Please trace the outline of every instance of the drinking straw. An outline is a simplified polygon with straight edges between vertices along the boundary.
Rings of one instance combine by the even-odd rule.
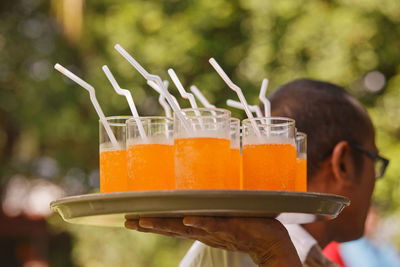
[[[119,147],[118,143],[110,127],[100,106],[97,100],[94,87],[89,84],[70,71],[64,67],[57,63],[56,63],[54,67],[57,70],[81,86],[89,92],[90,98],[93,105],[99,117],[105,128],[107,134],[114,147]]]
[[[157,92],[161,95],[162,95],[161,89],[160,89],[158,85],[152,81],[147,81],[147,84],[151,87]],[[170,93],[171,97],[175,103],[178,108],[181,109],[181,108],[176,98],[171,94]],[[168,81],[163,81],[163,83],[166,89],[168,89]]]
[[[117,43],[114,47],[146,80],[151,81],[158,85],[158,86],[161,90],[160,91],[166,99],[180,120],[181,120],[184,127],[187,131],[191,131],[188,123],[184,117],[184,116],[180,111],[180,109],[173,100],[170,93],[168,91],[164,86],[162,81],[160,77],[156,75],[148,73],[129,53],[118,44]]]
[[[159,104],[161,105],[164,110],[165,115],[166,117],[170,117],[172,116],[171,111],[171,109],[164,96],[160,94],[158,98]]]
[[[194,85],[193,84],[190,88],[191,91],[197,98],[202,104],[204,107],[209,108],[215,108],[215,105],[210,104],[210,103],[197,87]]]
[[[188,93],[187,93],[179,79],[176,74],[172,68],[170,68],[169,70],[168,68],[168,73],[178,90],[182,97],[182,98],[187,99],[189,100],[190,104],[193,109],[198,109],[197,104],[193,95],[194,94]]]
[[[168,73],[178,90],[182,97],[182,98],[190,100],[189,101],[191,106],[194,110],[195,115],[197,116],[201,116],[201,114],[197,109],[198,107],[194,97],[193,94],[189,93],[187,93],[179,79],[176,74],[172,68],[170,68],[169,70],[168,68]],[[203,125],[200,120],[200,126],[203,130]]]
[[[135,118],[141,138],[144,139],[146,138],[145,130],[144,130],[142,122],[141,122],[134,102],[130,91],[125,89],[122,89],[119,85],[109,69],[105,64],[102,68],[108,79],[112,85],[117,94],[124,96],[127,100],[129,106],[133,116]]]
[[[226,102],[227,105],[231,107],[239,109],[244,110],[244,108],[241,102],[236,101],[231,99],[228,99]],[[255,105],[249,105],[249,109],[251,112],[255,112],[257,117],[263,117],[263,115],[259,106]]]
[[[271,109],[270,102],[266,96],[266,93],[268,85],[268,79],[264,78],[266,79],[263,79],[260,91],[259,98],[262,103],[263,103],[264,107],[264,111],[265,117],[270,117],[271,115]]]
[[[262,117],[263,115],[261,110],[259,106],[257,105],[251,105],[249,106],[251,110],[252,108],[256,114],[257,117]]]
[[[243,106],[247,116],[250,119],[254,119],[253,115],[250,111],[246,100],[240,87],[239,87],[231,81],[231,80],[220,66],[216,61],[214,58],[210,58],[209,61],[216,71],[229,87],[234,91],[235,91],[238,96],[239,99]],[[250,120],[253,128],[254,128],[256,135],[260,138],[261,134],[254,120]]]
[[[159,96],[158,100],[161,106],[163,107],[164,111],[166,117],[172,117],[171,109],[169,105],[166,101],[165,97],[161,94],[159,94]],[[168,90],[169,82],[165,80],[163,82],[165,88]]]
[[[210,104],[210,103],[201,92],[195,85],[192,85],[190,88],[190,89],[192,92],[202,104],[205,108],[215,108],[215,105]],[[211,111],[212,116],[213,115],[216,115],[216,113],[215,111]],[[213,119],[214,122],[216,122],[216,119]]]

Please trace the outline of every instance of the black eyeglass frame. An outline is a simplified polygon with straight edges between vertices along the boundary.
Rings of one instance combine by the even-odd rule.
[[[351,147],[352,147],[365,154],[376,162],[378,160],[379,160],[383,163],[381,173],[379,174],[375,174],[377,179],[381,178],[383,176],[390,161],[387,159],[378,154],[363,147],[355,143],[349,143]]]
[[[374,160],[374,164],[377,160],[379,160],[383,163],[381,172],[379,175],[375,174],[377,176],[374,178],[378,179],[384,176],[384,174],[390,161],[387,159],[374,152],[367,149],[362,146],[352,142],[349,142],[349,144],[352,148],[356,149],[361,152],[365,154],[373,160]],[[324,160],[325,159],[332,154],[333,150],[328,151],[330,152],[324,154],[320,156],[320,160]]]

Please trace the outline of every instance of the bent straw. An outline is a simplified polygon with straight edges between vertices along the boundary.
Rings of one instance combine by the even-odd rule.
[[[173,100],[170,93],[168,91],[164,86],[160,77],[159,76],[148,73],[130,54],[118,44],[117,44],[113,47],[139,72],[146,80],[153,81],[161,89],[160,91],[166,99],[178,117],[181,121],[185,129],[189,132],[190,132],[190,127],[187,122],[180,110],[176,104]]]
[[[226,102],[227,105],[231,107],[239,109],[244,110],[244,108],[241,102],[235,101],[231,99],[228,99]],[[255,105],[249,105],[249,109],[251,112],[255,112],[257,117],[263,117],[263,115],[259,106]]]
[[[170,117],[172,116],[171,111],[171,109],[165,98],[161,93],[158,98],[159,103],[162,107],[164,110],[165,115],[166,117]]]
[[[194,97],[193,94],[189,93],[187,93],[179,79],[176,74],[172,68],[171,68],[167,70],[170,77],[174,83],[182,97],[182,98],[190,100],[189,101],[191,106],[194,110],[195,115],[197,116],[201,116],[200,112],[197,109],[198,107]],[[200,127],[203,128],[203,125],[200,121]]]
[[[168,68],[168,73],[178,90],[182,97],[182,98],[187,99],[189,100],[190,104],[193,109],[198,109],[197,104],[193,95],[194,94],[188,93],[187,93],[179,79],[176,74],[172,68],[170,68],[169,70]]]
[[[271,115],[271,109],[270,102],[266,96],[266,93],[268,85],[268,79],[264,78],[266,79],[263,79],[260,91],[259,96],[260,101],[263,103],[264,107],[264,111],[265,117],[270,117]]]
[[[167,102],[164,96],[163,97],[161,93],[159,96],[159,102],[162,107],[163,107],[166,117],[172,117],[171,108]],[[163,84],[167,91],[170,83],[166,80],[165,81],[164,79]],[[179,103],[177,106],[180,108]],[[176,99],[174,101],[178,102],[176,100]]]
[[[117,94],[125,97],[126,98],[131,111],[133,116],[134,117],[138,127],[139,133],[142,139],[146,138],[145,130],[144,130],[142,122],[141,122],[134,102],[130,91],[125,89],[122,89],[117,82],[109,69],[105,64],[102,68],[105,74],[112,85]]]
[[[148,79],[147,84],[151,87],[157,92],[161,95],[163,95],[160,88],[159,87],[155,82],[149,80]],[[179,109],[180,110],[181,108],[176,98],[171,94],[170,93],[171,97],[171,98],[172,98],[176,105]],[[163,83],[166,89],[168,89],[168,81],[163,81]]]
[[[64,67],[57,63],[56,63],[54,67],[57,70],[78,84],[89,92],[90,98],[93,105],[99,117],[105,128],[107,134],[114,147],[119,147],[119,145],[111,129],[99,104],[95,95],[95,91],[94,87],[89,84],[70,71]]]
[[[258,118],[263,117],[262,111],[261,110],[259,106],[257,105],[250,105],[250,108],[253,109],[256,114],[256,115]]]
[[[169,86],[169,84],[168,80],[164,80],[163,83],[164,86],[167,90]]]
[[[158,100],[161,106],[163,107],[164,111],[166,117],[172,117],[171,109],[169,105],[166,101],[165,97],[161,94],[159,94],[159,96]],[[163,82],[165,88],[168,90],[169,82],[165,80]]]
[[[202,104],[204,107],[209,108],[215,108],[215,105],[210,104],[210,103],[197,87],[194,85],[193,84],[190,88],[191,91],[197,98]]]
[[[250,111],[246,100],[241,89],[235,84],[234,84],[224,71],[216,61],[214,58],[210,58],[209,61],[210,63],[225,82],[233,91],[235,91],[239,98],[239,99],[243,106],[247,116],[249,119],[253,119],[254,118],[251,112]],[[255,132],[258,137],[262,136],[254,120],[250,120]]]
[[[177,76],[175,72],[171,67],[169,70],[168,68],[168,73],[173,82],[177,88],[182,97],[182,98],[190,100],[189,101],[191,106],[194,110],[194,112],[196,116],[200,116],[201,115],[199,111],[197,109],[198,107],[194,97],[193,94],[189,93],[187,93],[182,84]]]

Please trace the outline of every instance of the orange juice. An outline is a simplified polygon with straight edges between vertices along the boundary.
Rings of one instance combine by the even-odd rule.
[[[305,158],[297,158],[296,163],[296,170],[295,189],[297,191],[301,191],[306,192],[307,190],[307,159]]]
[[[240,158],[240,189],[243,189],[243,156],[241,153]]]
[[[227,189],[240,189],[241,160],[240,149],[235,149],[231,148],[230,151],[229,172],[229,176],[227,180],[228,184],[227,185]]]
[[[230,166],[230,140],[220,138],[201,137],[197,138],[187,138],[175,139],[175,173],[176,189],[227,189],[229,182],[229,173],[228,169]]]
[[[127,191],[127,180],[128,180],[126,163],[127,165],[126,154],[126,150],[109,150],[107,151],[102,151],[100,154],[100,193]]]
[[[127,157],[128,181],[128,186],[129,190],[162,190],[173,189],[175,188],[174,169],[174,149],[172,145],[162,144],[135,144],[128,147]]]
[[[294,183],[296,175],[296,151],[294,145],[286,144],[258,144],[256,145],[245,145],[243,149],[243,189],[266,190],[295,190]]]

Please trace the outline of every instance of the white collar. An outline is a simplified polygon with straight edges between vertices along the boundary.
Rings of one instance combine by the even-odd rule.
[[[317,242],[302,226],[295,224],[287,224],[283,225],[285,226],[296,249],[301,262],[305,262],[306,259],[311,249],[314,245],[318,246]]]

